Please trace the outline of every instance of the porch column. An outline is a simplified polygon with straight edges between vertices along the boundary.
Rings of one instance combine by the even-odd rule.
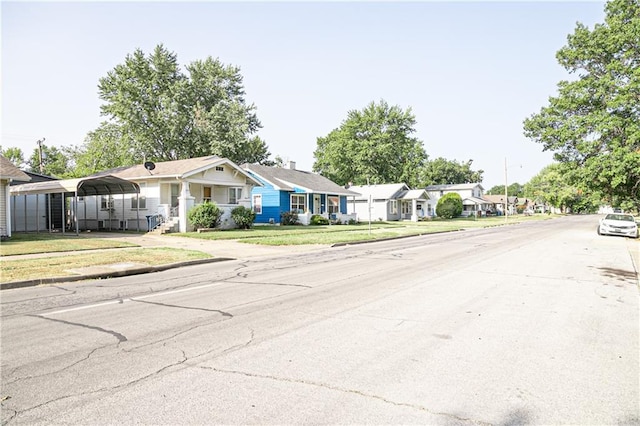
[[[180,232],[188,232],[190,227],[188,223],[187,213],[195,204],[195,197],[191,196],[189,189],[189,182],[183,181],[181,184],[181,192],[178,205],[179,227]]]
[[[417,208],[417,201],[418,200],[414,199],[412,201],[412,208],[411,221],[416,222],[418,221]]]

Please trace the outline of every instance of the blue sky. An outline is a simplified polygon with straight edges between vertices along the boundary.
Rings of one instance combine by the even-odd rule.
[[[80,145],[86,135],[104,120],[99,111],[98,81],[138,47],[148,54],[159,43],[177,54],[180,65],[210,56],[240,67],[249,103],[254,103],[263,126],[259,133],[273,154],[296,162],[299,169],[311,170],[317,138],[340,126],[350,110],[360,110],[373,101],[386,100],[389,104],[412,109],[417,121],[415,136],[422,140],[429,157],[462,161],[473,159],[473,169],[484,169],[484,188],[504,183],[504,163],[507,158],[509,182],[526,182],[552,161],[552,155],[522,135],[522,121],[547,104],[548,97],[555,94],[558,81],[571,78],[554,58],[579,21],[590,27],[604,21],[604,2],[157,2],[68,2],[2,2],[2,148],[18,146],[30,157],[38,139],[46,137],[45,144],[57,146]]]

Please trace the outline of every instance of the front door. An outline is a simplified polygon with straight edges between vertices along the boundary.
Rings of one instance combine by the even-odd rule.
[[[318,194],[314,194],[313,199],[313,214],[321,214],[321,196]]]

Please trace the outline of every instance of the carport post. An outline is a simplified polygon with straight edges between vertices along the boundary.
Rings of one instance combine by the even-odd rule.
[[[65,204],[65,195],[66,195],[63,191],[62,194],[62,198],[61,207],[62,217],[61,224],[62,232],[63,236],[65,233],[66,223],[65,212],[66,214],[65,207],[66,207]]]
[[[39,233],[39,200],[40,194],[37,194],[35,195],[36,199],[36,232]]]
[[[47,200],[48,220],[48,227],[49,233],[52,233],[52,211],[51,194],[49,193],[47,193]]]
[[[76,236],[79,236],[79,227],[77,214],[78,198],[78,194],[76,189],[74,199],[74,217],[76,233]]]
[[[138,232],[140,231],[139,222],[139,193],[140,192],[136,193],[136,231]]]
[[[123,223],[122,230],[124,231],[126,227],[125,224],[126,224],[125,213],[125,195],[123,191],[122,196],[122,225]]]
[[[26,194],[23,196],[24,200],[24,232],[26,232],[28,231],[27,224],[28,226],[27,216],[28,212],[27,207],[27,196]]]

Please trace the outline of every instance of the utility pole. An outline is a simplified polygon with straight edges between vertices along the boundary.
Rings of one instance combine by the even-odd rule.
[[[43,137],[43,138],[37,141],[39,152],[39,166],[40,174],[44,174],[44,170],[43,157],[42,145],[46,138]]]

